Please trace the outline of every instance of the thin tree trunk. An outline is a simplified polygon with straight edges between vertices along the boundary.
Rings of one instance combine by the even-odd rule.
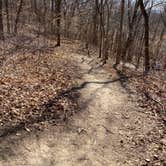
[[[164,35],[166,28],[164,26],[163,28],[160,35],[160,39],[157,44],[157,46],[155,52],[155,56],[154,54],[155,58],[155,60],[158,56],[160,51],[160,48],[162,44]]]
[[[18,32],[18,24],[20,16],[20,14],[22,10],[23,4],[23,0],[20,0],[19,6],[16,16],[14,28],[14,33],[17,34]]]
[[[56,1],[52,0],[51,1],[51,33],[52,33],[56,32],[54,30],[54,19],[53,21],[54,13],[54,2]]]
[[[150,63],[149,48],[149,17],[147,13],[144,5],[143,0],[139,0],[139,3],[142,14],[144,18],[144,27],[145,31],[144,36],[144,48],[145,46],[144,50],[144,54],[145,62],[144,61],[145,69],[145,74],[147,74],[149,72],[150,68]]]
[[[3,1],[5,2],[6,14],[7,28],[7,32],[10,33],[10,29],[9,16],[9,5],[8,0]]]
[[[126,43],[122,52],[122,58],[121,56],[122,60],[125,60],[127,51],[128,51],[128,49],[130,46],[133,40],[133,33],[134,25],[137,19],[136,20],[137,16],[137,12],[139,7],[139,5],[137,1],[135,3],[134,12],[132,18],[131,22],[130,20],[129,23],[129,32]]]
[[[119,33],[118,37],[119,35],[118,40],[118,44],[117,53],[115,66],[119,64],[120,62],[122,50],[122,40],[123,26],[124,14],[125,0],[121,0],[121,5],[120,9],[121,7],[120,12],[121,13],[120,20]]]
[[[56,3],[57,1],[56,6],[57,19],[56,23],[57,21],[57,46],[60,46],[61,40],[60,27],[61,29],[61,0],[57,0]]]
[[[2,9],[2,0],[0,0],[0,40],[4,40],[4,31],[3,22]]]
[[[94,7],[93,20],[93,29],[92,42],[94,45],[97,45],[98,41],[97,43],[97,30],[98,26],[97,28],[98,21],[98,17],[97,4],[95,3]]]

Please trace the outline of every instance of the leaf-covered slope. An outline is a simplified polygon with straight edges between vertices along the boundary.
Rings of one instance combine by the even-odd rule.
[[[67,114],[71,114],[74,110],[75,104],[72,100],[72,98],[62,96],[56,97],[60,92],[65,90],[69,88],[73,84],[72,77],[73,72],[71,67],[69,67],[73,63],[66,59],[62,54],[54,52],[53,54],[41,54],[37,55],[29,54],[17,54],[8,59],[5,63],[1,69],[0,78],[0,129],[8,128],[12,126],[23,124],[23,125],[27,125],[40,121],[57,118],[64,119]]]

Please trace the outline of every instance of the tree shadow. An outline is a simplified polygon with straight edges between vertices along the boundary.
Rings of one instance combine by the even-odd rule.
[[[114,70],[115,68],[116,74],[117,74],[119,78],[121,78],[119,82],[120,82],[121,87],[129,94],[133,94],[132,90],[131,90],[127,84],[128,84],[129,77],[130,78],[132,78],[132,76],[128,76],[122,71],[118,69],[116,68],[118,67],[113,66]],[[140,76],[142,76],[141,74]]]
[[[45,103],[39,106],[39,108],[36,108],[31,111],[33,112],[37,112],[41,113],[36,116],[32,117],[26,119],[26,121],[20,122],[15,125],[6,127],[0,131],[0,138],[3,138],[9,135],[16,133],[20,130],[25,129],[26,125],[27,126],[33,125],[33,124],[47,121],[56,120],[66,121],[68,117],[69,117],[73,114],[72,113],[66,116],[66,111],[65,113],[64,111],[62,116],[62,112],[56,111],[55,110],[56,103],[57,103],[59,99],[65,98],[69,99],[72,102],[76,102],[79,98],[79,91],[85,88],[90,84],[94,84],[105,85],[123,80],[124,79],[123,77],[112,80],[104,81],[86,81],[82,83],[78,86],[71,87],[71,88],[60,92],[58,95],[53,98],[49,100]],[[79,111],[79,108],[78,109]]]

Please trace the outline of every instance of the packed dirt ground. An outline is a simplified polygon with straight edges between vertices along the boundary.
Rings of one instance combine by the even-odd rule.
[[[130,166],[151,165],[162,166],[166,165],[166,136],[164,123],[164,119],[157,113],[152,112],[146,107],[141,107],[137,99],[139,95],[135,89],[130,93],[131,86],[127,86],[127,81],[125,77],[118,74],[116,70],[108,66],[102,67],[98,58],[91,55],[87,56],[87,53],[79,49],[79,44],[63,41],[62,46],[54,49],[51,53],[42,55],[23,55],[25,56],[17,55],[12,57],[1,67],[0,94],[0,107],[1,111],[0,116],[0,165],[5,166],[22,166],[26,165],[31,166],[95,166]]]

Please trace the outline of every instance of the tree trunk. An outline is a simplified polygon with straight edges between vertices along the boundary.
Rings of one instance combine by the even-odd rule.
[[[8,0],[5,0],[5,2],[6,14],[7,28],[7,32],[10,33],[10,29],[9,16],[9,5]]]
[[[116,62],[115,66],[119,64],[120,62],[121,55],[122,51],[122,40],[123,26],[124,14],[125,0],[121,0],[121,5],[120,9],[121,7],[120,12],[121,13],[120,20],[119,32],[118,39],[118,45],[116,58]]]
[[[60,27],[61,29],[60,25],[61,27],[61,0],[57,0],[56,3],[56,10],[57,22],[56,20],[57,24],[57,32],[56,30],[57,36],[57,45],[55,46],[60,46],[61,40]]]
[[[2,0],[0,0],[0,40],[4,40],[4,33],[3,22],[2,9]]]
[[[95,2],[94,7],[93,20],[93,30],[92,39],[92,43],[97,46],[98,43],[97,40],[98,42],[97,37],[98,37],[97,34],[98,30],[97,32],[98,28],[97,25],[98,27],[97,23],[98,25],[98,16],[97,5]]]
[[[23,4],[23,0],[20,0],[19,6],[16,16],[14,29],[14,33],[17,34],[18,33],[17,28],[18,30],[18,24],[20,16],[20,14],[22,10]]]
[[[137,13],[139,6],[138,2],[136,0],[135,4],[133,16],[132,15],[132,20],[130,21],[129,19],[129,31],[128,35],[127,40],[123,49],[121,58],[123,59],[121,60],[125,60],[127,51],[128,51],[128,49],[130,46],[133,40],[133,32],[135,23],[137,19],[136,20],[137,16]]]
[[[54,3],[56,1],[52,0],[51,1],[51,33],[55,34],[53,33],[55,32],[54,29],[54,19],[53,21],[54,13],[54,6],[55,8]]]
[[[139,3],[142,14],[144,18],[144,30],[145,28],[144,37],[144,48],[145,46],[144,51],[144,55],[145,61],[144,59],[145,63],[144,61],[145,68],[145,71],[144,71],[146,75],[149,71],[150,69],[150,63],[149,48],[149,17],[147,13],[144,5],[143,0],[139,0]]]

